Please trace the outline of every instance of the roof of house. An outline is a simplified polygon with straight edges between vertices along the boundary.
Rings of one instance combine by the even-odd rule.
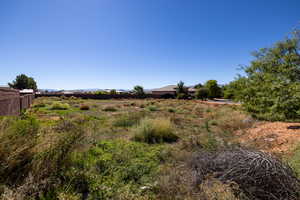
[[[34,90],[32,89],[24,89],[19,91],[21,92],[19,93],[34,93]]]
[[[195,92],[197,89],[193,87],[189,87],[188,90],[188,91],[193,92]]]
[[[160,88],[154,89],[151,91],[160,92],[176,92],[177,85],[168,85],[167,86]],[[195,86],[191,86],[187,87],[189,92],[195,92],[196,90],[197,89],[193,87]]]
[[[171,92],[175,92],[176,91],[176,87],[178,86],[175,85],[167,85],[167,86],[160,88],[154,89],[151,91],[164,92],[166,91]]]

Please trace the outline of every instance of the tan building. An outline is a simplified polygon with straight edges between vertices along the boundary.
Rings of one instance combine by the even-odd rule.
[[[177,85],[169,85],[161,88],[155,89],[152,90],[152,94],[161,95],[168,95],[166,94],[172,95],[176,95],[176,91]],[[188,93],[191,95],[195,94],[196,90],[194,87],[188,87]]]
[[[172,95],[176,95],[176,87],[178,86],[174,85],[169,85],[161,88],[155,89],[152,90],[152,94],[160,95],[164,95],[168,94]]]

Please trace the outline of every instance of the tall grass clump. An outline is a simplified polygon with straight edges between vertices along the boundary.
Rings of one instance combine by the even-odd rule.
[[[56,102],[54,103],[50,106],[51,111],[52,110],[68,110],[70,108],[69,104],[65,103],[62,103]]]
[[[80,110],[89,110],[91,108],[87,105],[83,104],[84,105],[80,105]]]
[[[288,161],[291,166],[297,174],[300,179],[300,144],[298,144],[294,150],[291,157],[290,157]]]
[[[87,199],[146,199],[154,195],[153,190],[155,186],[155,179],[159,169],[159,166],[163,158],[161,154],[163,147],[134,142],[130,142],[121,140],[103,140],[96,144],[86,152],[78,152],[73,154],[71,166],[66,173],[66,183],[75,193],[87,193]],[[136,196],[136,198],[129,198],[129,196]]]
[[[217,108],[219,109],[215,109],[206,115],[207,119],[212,120],[210,121],[214,123],[211,125],[215,124],[221,129],[226,132],[233,132],[238,130],[242,130],[251,127],[255,121],[253,119],[243,112],[239,110],[229,106],[224,106],[222,107]]]
[[[25,119],[16,119],[9,122],[5,126],[6,120],[2,121],[0,125],[2,127],[5,127],[0,129],[0,183],[13,184],[19,183],[29,171],[29,166],[34,156],[33,149],[37,142],[37,137],[39,129],[39,125],[38,121],[34,118],[27,118]]]
[[[153,112],[154,111],[158,111],[159,110],[156,106],[152,105],[150,106],[148,106],[148,110]]]
[[[118,110],[114,107],[112,106],[108,106],[104,108],[103,107],[103,111],[110,112],[115,112]]]
[[[130,127],[138,123],[142,117],[143,118],[145,115],[145,113],[143,112],[134,112],[130,113],[127,113],[122,115],[116,119],[113,123],[114,126],[119,127]]]
[[[150,143],[150,144],[168,142],[176,142],[179,138],[174,132],[170,119],[160,118],[154,119],[144,118],[140,123],[135,129],[135,134],[133,138],[133,140],[141,142]]]

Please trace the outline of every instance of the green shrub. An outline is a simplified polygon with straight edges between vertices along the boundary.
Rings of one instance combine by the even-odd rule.
[[[56,102],[52,104],[50,108],[52,110],[68,110],[70,108],[69,104],[65,103],[62,103]]]
[[[118,110],[114,107],[112,106],[108,106],[104,108],[103,111],[110,112],[114,112]]]
[[[172,108],[168,108],[168,112],[173,113],[177,112],[176,111],[176,109]]]
[[[155,106],[148,106],[148,110],[151,111],[158,111],[159,109]]]
[[[87,105],[81,105],[80,108],[80,110],[89,110],[91,108]]]
[[[300,61],[299,51],[300,47],[300,37],[299,30],[294,32],[293,36],[276,43],[276,44],[269,48],[263,48],[253,54],[254,55],[254,59],[249,66],[244,67],[245,73],[245,77],[240,77],[234,82],[230,84],[235,87],[231,87],[233,93],[237,94],[235,98],[243,103],[243,107],[255,117],[259,119],[272,120],[270,121],[300,120],[300,69],[299,65]]]
[[[179,138],[178,136],[173,133],[173,130],[171,122],[169,119],[165,119],[163,118],[159,119],[154,119],[144,118],[136,128],[134,131],[135,131],[135,136],[134,134],[133,140],[153,144],[153,143],[172,142],[176,142]]]
[[[39,103],[32,106],[35,108],[47,107],[46,106],[46,104],[44,103]]]
[[[298,145],[294,151],[292,156],[288,161],[291,166],[297,174],[299,178],[300,176],[300,145]]]
[[[39,129],[39,125],[38,121],[34,118],[27,118],[25,119],[17,119],[14,121],[9,123],[5,128],[1,130],[0,135],[0,183],[16,184],[23,180],[26,176],[30,165],[29,164],[33,158],[33,152],[32,150],[36,144]]]
[[[189,96],[185,93],[178,93],[176,97],[178,99],[187,99],[188,97]]]
[[[72,186],[75,191],[79,193],[85,190],[89,190],[89,199],[120,199],[120,196],[127,194],[128,195],[138,194],[141,200],[143,196],[149,196],[153,195],[151,191],[154,186],[155,179],[158,172],[159,165],[163,158],[161,154],[162,150],[162,146],[152,146],[145,144],[120,140],[106,140],[100,142],[94,147],[83,153],[74,153],[71,166],[67,172],[66,177],[69,182],[65,184]],[[149,187],[146,190],[141,187]]]
[[[206,88],[200,88],[196,90],[196,94],[195,95],[197,99],[206,100],[207,99],[209,94],[209,90]]]
[[[113,122],[113,125],[119,127],[129,127],[134,125],[138,123],[143,116],[144,118],[145,114],[142,112],[134,112],[132,113],[127,113],[122,115]]]

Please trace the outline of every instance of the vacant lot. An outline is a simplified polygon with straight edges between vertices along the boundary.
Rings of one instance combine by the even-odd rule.
[[[9,117],[1,118],[0,125],[0,193],[2,199],[118,199],[247,199],[264,198],[262,194],[254,194],[247,190],[245,185],[239,183],[234,178],[226,182],[209,172],[199,183],[200,174],[195,173],[195,165],[198,171],[196,160],[200,159],[198,163],[204,162],[198,155],[206,155],[210,159],[217,152],[225,152],[245,146],[262,149],[262,144],[253,142],[254,134],[250,135],[252,143],[245,142],[246,135],[254,131],[257,135],[257,127],[262,123],[255,120],[241,111],[239,106],[204,104],[198,101],[190,100],[90,100],[79,99],[72,98],[38,98],[31,109],[27,110],[21,117]],[[279,155],[289,161],[296,169],[300,168],[299,160],[295,157],[297,153],[297,147],[294,154],[293,149],[289,149],[288,158],[285,150]],[[239,155],[245,151],[234,151],[233,155]],[[293,192],[293,184],[288,192]],[[284,191],[278,195],[288,195]],[[294,180],[292,175],[287,180]]]

